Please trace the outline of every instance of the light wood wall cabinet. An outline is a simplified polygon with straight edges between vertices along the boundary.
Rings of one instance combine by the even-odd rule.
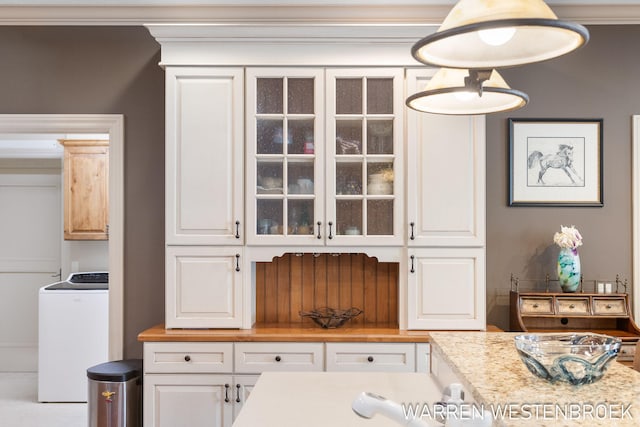
[[[58,140],[64,148],[64,240],[108,240],[109,208],[108,194],[109,162],[109,140]]]

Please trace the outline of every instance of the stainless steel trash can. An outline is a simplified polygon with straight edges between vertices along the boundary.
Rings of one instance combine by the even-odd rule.
[[[88,385],[88,427],[142,427],[142,359],[131,359],[104,363],[87,369]]]

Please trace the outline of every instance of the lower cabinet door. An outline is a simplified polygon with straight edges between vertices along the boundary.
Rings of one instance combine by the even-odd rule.
[[[168,246],[166,250],[166,328],[236,328],[242,326],[242,293],[243,273],[241,265],[242,248],[235,247],[181,246]]]
[[[486,326],[485,291],[485,257],[483,248],[410,248],[408,252],[408,308],[408,329],[459,330],[484,330]]]
[[[234,401],[233,410],[233,419],[235,420],[243,406],[249,397],[260,375],[234,375],[234,392],[233,397]]]
[[[144,427],[228,427],[232,425],[233,408],[235,395],[232,375],[180,374],[154,374],[144,376]]]

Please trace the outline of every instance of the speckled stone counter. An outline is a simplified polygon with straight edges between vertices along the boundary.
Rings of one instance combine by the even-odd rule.
[[[640,373],[615,361],[610,363],[607,373],[599,382],[581,386],[573,386],[563,383],[552,384],[531,374],[520,359],[514,345],[515,333],[455,332],[430,332],[433,353],[449,365],[477,404],[503,414],[493,424],[497,426],[534,426],[538,427],[551,426],[640,426]]]

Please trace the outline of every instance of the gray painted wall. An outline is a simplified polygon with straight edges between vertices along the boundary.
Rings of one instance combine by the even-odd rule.
[[[487,120],[487,271],[488,321],[504,328],[508,326],[508,294],[510,273],[525,277],[554,273],[557,250],[552,241],[553,234],[563,224],[575,224],[584,235],[584,245],[580,250],[584,275],[588,278],[613,278],[617,274],[630,279],[632,271],[631,238],[631,114],[640,113],[640,100],[637,79],[640,74],[640,62],[636,57],[640,26],[591,26],[591,42],[578,52],[544,63],[503,70],[502,74],[512,86],[528,93],[532,101],[524,109],[511,113],[489,116]],[[26,114],[81,113],[125,114],[125,357],[141,357],[141,346],[135,338],[140,331],[164,320],[164,72],[158,67],[160,47],[143,27],[0,27],[0,113]],[[558,118],[604,118],[604,208],[531,208],[507,206],[508,178],[507,117]]]
[[[158,66],[160,47],[143,27],[0,27],[0,114],[43,114],[66,113],[124,114],[125,120],[125,208],[124,287],[125,357],[141,357],[142,348],[135,338],[141,330],[163,321],[164,287],[164,71]]]
[[[555,277],[555,263],[559,248],[553,242],[553,234],[563,225],[575,225],[584,236],[583,246],[579,249],[584,279],[615,279],[616,273],[632,282],[632,229],[631,168],[632,164],[631,115],[640,113],[640,63],[637,54],[640,37],[640,26],[591,26],[591,40],[584,48],[566,56],[543,63],[508,69],[501,72],[511,87],[527,92],[531,99],[529,105],[520,110],[487,117],[487,280],[488,322],[504,328],[508,327],[510,273],[520,277],[544,278],[546,272]],[[508,117],[524,118],[603,118],[603,146],[604,208],[573,207],[558,208],[540,207],[508,207],[509,176],[508,127]]]

